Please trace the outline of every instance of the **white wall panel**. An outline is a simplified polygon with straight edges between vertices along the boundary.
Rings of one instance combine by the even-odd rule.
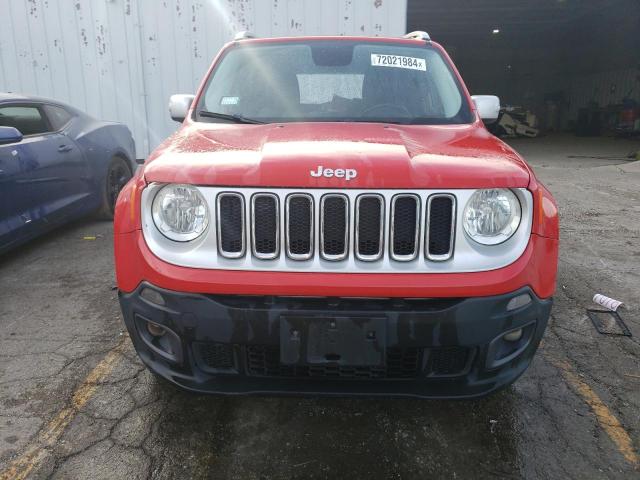
[[[0,0],[4,26],[0,30],[0,90],[54,98],[71,104],[98,118],[125,122],[133,132],[140,156],[144,156],[177,128],[167,115],[167,100],[172,93],[194,93],[217,51],[238,31],[249,30],[260,36],[329,35],[381,35],[398,36],[406,31],[406,0],[9,0]]]

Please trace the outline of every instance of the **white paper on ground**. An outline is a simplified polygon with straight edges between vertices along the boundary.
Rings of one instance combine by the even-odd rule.
[[[612,311],[616,311],[624,303],[601,294],[594,294],[593,301],[598,304]]]

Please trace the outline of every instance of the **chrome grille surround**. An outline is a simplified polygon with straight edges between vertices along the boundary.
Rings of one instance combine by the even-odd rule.
[[[355,237],[354,250],[356,258],[361,261],[370,262],[376,261],[380,259],[384,252],[385,220],[385,206],[384,197],[379,194],[361,194],[356,197],[355,212],[355,225],[354,229],[355,233]],[[380,205],[379,240],[378,238],[379,248],[377,254],[364,254],[360,252],[360,228],[361,202],[365,199],[377,199]]]
[[[431,215],[432,211],[431,208],[433,200],[439,198],[449,198],[452,203],[452,217],[457,218],[457,207],[456,198],[454,195],[446,193],[437,193],[429,196],[427,200],[427,209],[425,227],[426,225],[425,232],[424,252],[427,259],[433,261],[444,261],[448,260],[453,256],[455,241],[455,222],[451,223],[450,235],[449,250],[446,254],[432,254],[430,251],[430,247]]]
[[[391,210],[390,233],[389,249],[391,258],[394,260],[402,262],[406,262],[414,260],[417,256],[419,251],[420,227],[421,220],[420,211],[420,198],[414,194],[405,194],[404,193],[394,195],[391,200]],[[416,219],[413,228],[415,229],[413,241],[414,245],[413,252],[409,254],[396,253],[396,247],[395,242],[397,233],[395,231],[397,227],[396,223],[398,219],[399,213],[397,210],[397,202],[402,199],[415,199],[416,207],[415,215]]]
[[[320,203],[320,254],[323,259],[331,261],[340,261],[345,259],[349,252],[349,232],[350,228],[349,219],[349,200],[347,196],[343,194],[336,194],[330,193],[322,196]],[[339,236],[343,237],[344,247],[344,251],[341,253],[327,253],[328,246],[325,244],[328,233],[325,225],[327,221],[332,221],[326,217],[327,206],[327,202],[334,199],[344,201],[344,234]]]
[[[302,261],[308,260],[312,258],[314,254],[314,200],[311,195],[303,193],[291,193],[286,196],[285,215],[285,248],[287,257],[293,260]],[[309,239],[309,254],[299,254],[291,251],[290,230],[291,232],[291,221],[290,217],[291,213],[291,209],[290,202],[296,198],[303,198],[308,200],[310,209],[309,216],[310,220]]]
[[[257,258],[265,260],[276,259],[280,253],[280,217],[279,198],[276,194],[263,192],[264,193],[256,193],[251,196],[251,240],[251,250],[253,255]],[[259,252],[256,240],[256,200],[261,198],[271,198],[274,200],[276,209],[275,216],[275,248],[273,253],[269,253]]]
[[[216,198],[216,226],[218,250],[221,256],[226,258],[233,259],[244,257],[246,250],[246,233],[245,210],[245,203],[244,196],[237,192],[231,192],[225,191],[218,194]],[[238,198],[240,200],[241,210],[240,212],[241,218],[240,228],[241,232],[241,248],[237,251],[224,250],[223,245],[223,234],[221,208],[221,201],[226,197]]]
[[[172,265],[213,270],[239,270],[275,272],[392,273],[448,273],[488,271],[510,265],[524,253],[530,239],[533,211],[533,197],[526,188],[512,188],[521,205],[522,219],[516,233],[508,240],[497,246],[480,245],[467,237],[462,224],[462,210],[476,189],[421,190],[379,189],[330,189],[227,187],[197,186],[209,206],[211,216],[208,230],[195,240],[187,242],[175,242],[163,236],[155,226],[150,212],[154,196],[165,184],[151,183],[142,190],[141,205],[141,221],[144,243],[157,258]],[[391,204],[394,195],[415,195],[420,203],[418,253],[412,260],[397,260],[391,257]],[[348,200],[348,252],[343,260],[327,260],[321,255],[320,240],[320,205],[322,197],[328,194],[345,196]],[[451,256],[446,260],[427,258],[427,232],[425,228],[429,198],[433,195],[450,195],[456,202],[454,235],[451,239]],[[358,198],[360,196],[380,195],[384,203],[384,231],[381,236],[382,255],[376,260],[357,257],[356,226]],[[251,200],[254,194],[272,194],[278,198],[279,219],[278,228],[279,255],[271,259],[260,258],[254,254],[253,224]],[[220,248],[220,228],[219,195],[239,195],[243,206],[241,213],[243,252],[226,252]],[[290,250],[289,217],[291,199],[303,197],[310,203],[300,204],[309,210],[307,215],[298,216],[304,220],[298,225],[309,231],[309,241],[301,243],[297,250],[310,248],[306,255],[297,255]]]

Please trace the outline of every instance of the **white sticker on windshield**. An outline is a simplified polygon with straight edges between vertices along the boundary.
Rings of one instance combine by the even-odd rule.
[[[371,65],[376,66],[391,67],[426,71],[426,60],[419,58],[395,55],[379,54],[371,54]]]
[[[226,96],[221,98],[220,104],[223,105],[235,105],[239,103],[239,97],[235,96]]]

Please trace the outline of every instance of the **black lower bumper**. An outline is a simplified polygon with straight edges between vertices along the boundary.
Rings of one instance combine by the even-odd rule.
[[[272,394],[398,396],[433,398],[473,397],[487,394],[512,383],[526,370],[544,333],[552,304],[551,299],[541,300],[528,288],[500,296],[457,299],[361,299],[198,295],[165,290],[143,283],[135,292],[119,294],[126,325],[135,347],[144,363],[155,373],[188,390],[224,394]],[[343,355],[326,355],[316,340],[319,331],[326,341],[341,345]],[[358,338],[358,326],[362,326],[363,340],[356,339],[353,352],[349,351],[349,338]],[[316,325],[307,329],[305,323]]]

